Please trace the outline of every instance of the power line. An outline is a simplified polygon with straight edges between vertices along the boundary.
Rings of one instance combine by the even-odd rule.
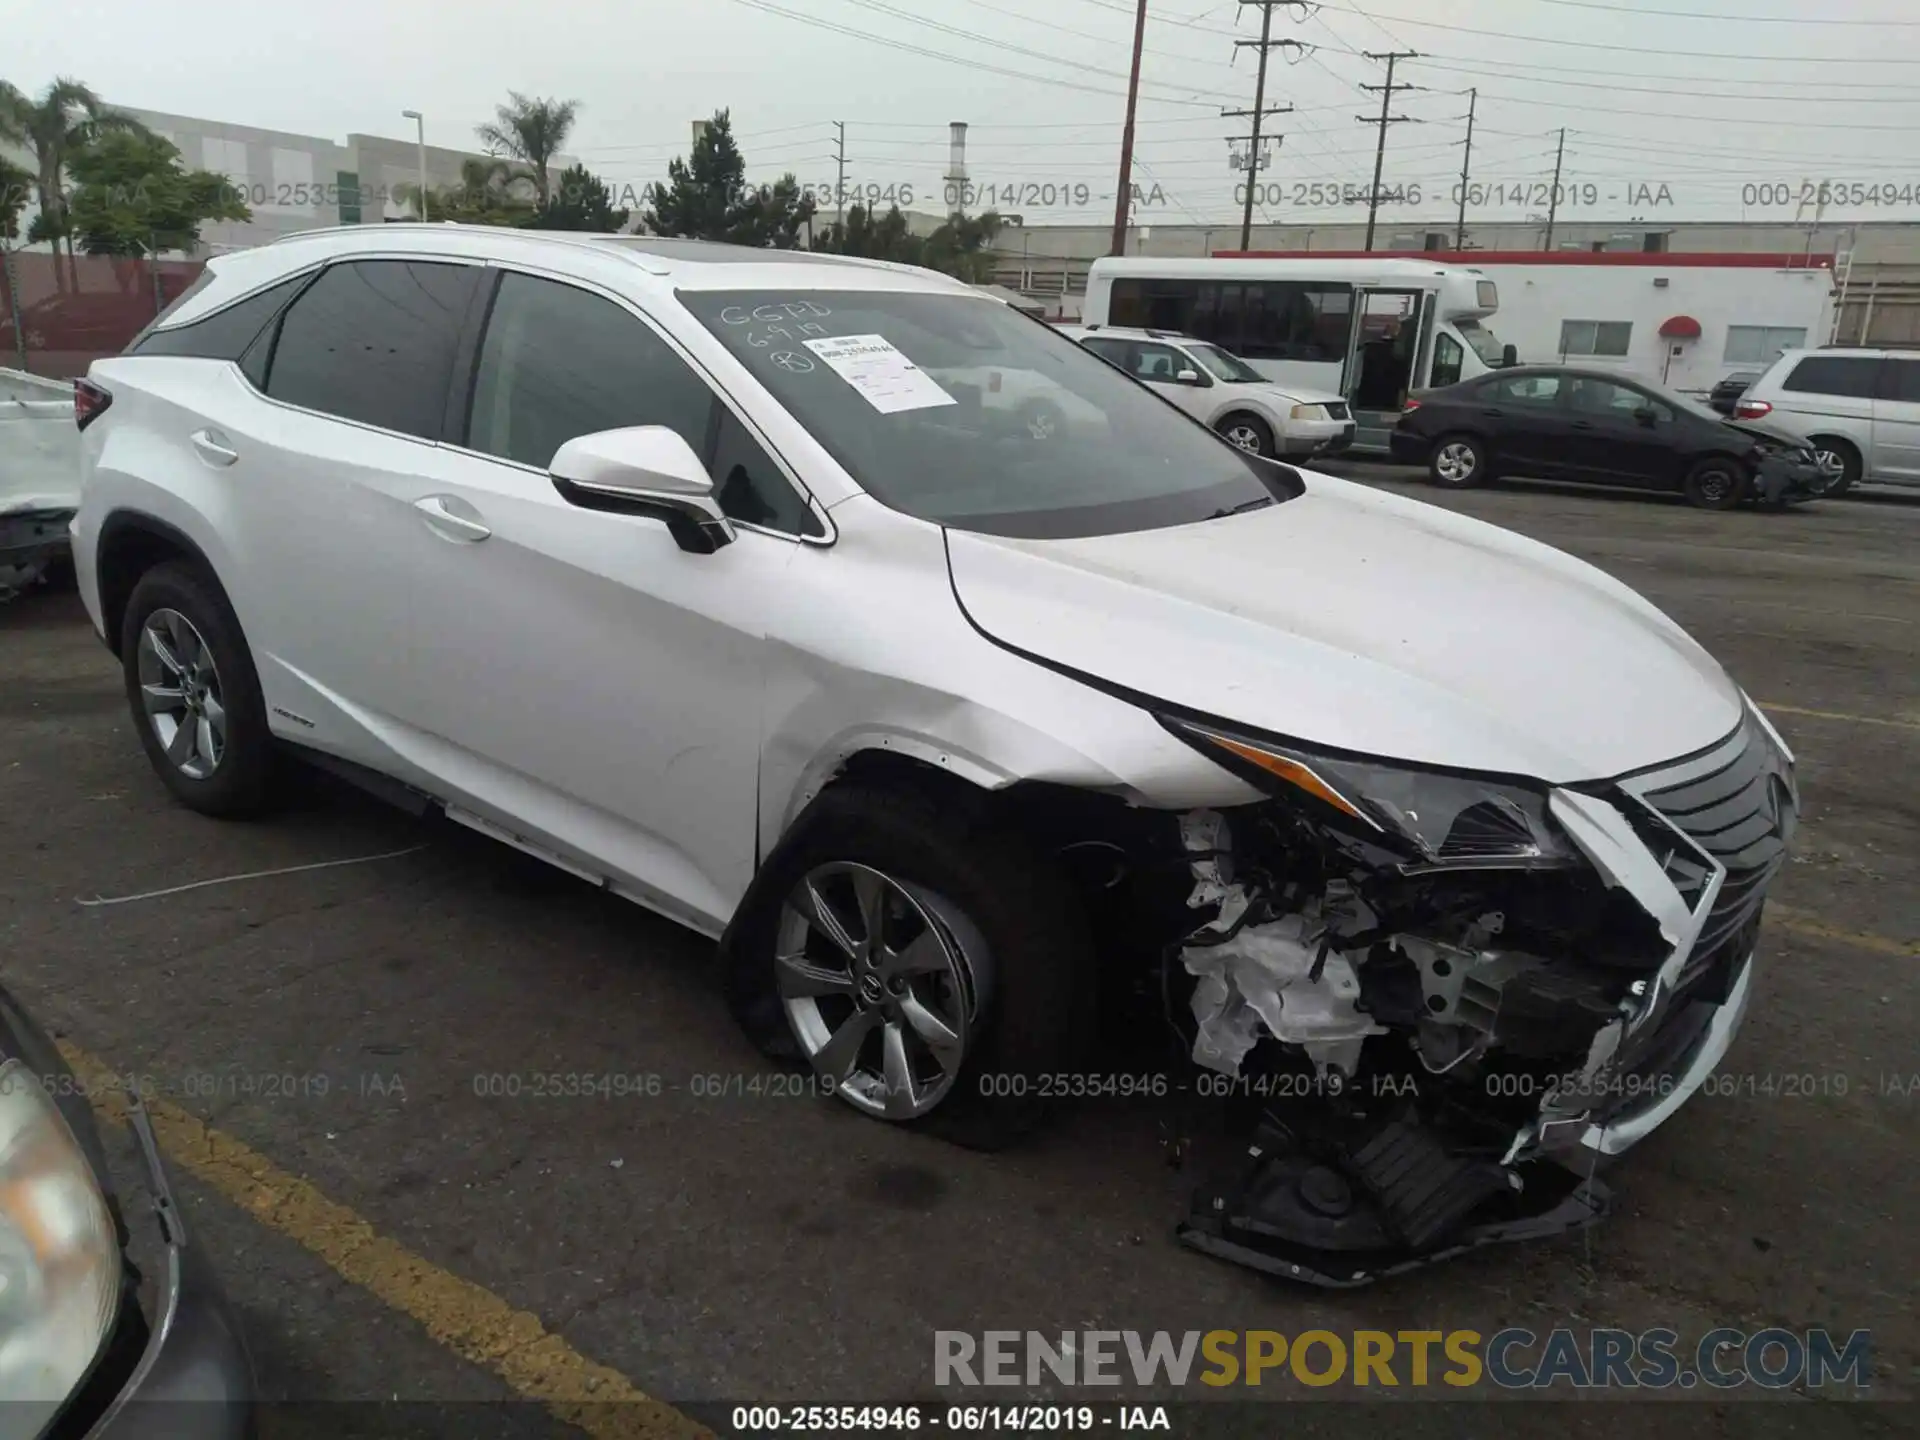
[[[986,36],[975,31],[922,17],[881,0],[844,0],[849,4],[940,33],[994,49],[1119,80],[1129,79],[1125,72],[1089,65],[1077,60]],[[1194,87],[1171,85],[1160,82],[1148,82],[1164,89],[1182,90],[1187,94],[1194,94]]]
[[[1604,12],[1614,16],[1631,16],[1655,18],[1701,19],[1726,24],[1774,24],[1808,26],[1920,28],[1920,20],[1828,19],[1801,17],[1758,15],[1749,12],[1733,13],[1640,8],[1591,0],[1537,0],[1537,3]]]
[[[1658,116],[1649,116],[1645,108],[1625,109],[1592,105],[1580,101],[1579,113],[1613,114],[1656,119],[1662,123],[1674,121],[1694,121],[1722,125],[1760,125],[1776,127],[1782,122],[1777,118],[1746,118],[1724,115],[1710,116],[1662,111]],[[1890,132],[1913,135],[1915,128],[1914,124],[1894,125],[1862,124],[1854,122],[1816,122],[1796,118],[1791,121],[1792,129],[1824,129]],[[1552,103],[1535,98],[1504,95],[1489,91],[1489,98],[1496,101],[1521,105],[1542,106]]]
[[[941,62],[1034,84],[1040,84],[1113,98],[1125,98],[1123,92],[1008,68],[982,61],[968,59],[872,33],[855,27],[803,14],[765,0],[732,0],[737,4],[806,25]],[[1211,108],[1207,102],[1149,96],[1142,98],[1145,102]]]
[[[1628,46],[1593,41],[1511,33],[1455,25],[1398,15],[1388,15],[1389,19],[1423,28],[1531,44],[1550,44],[1582,49],[1649,55],[1671,56],[1671,49]],[[1782,64],[1920,64],[1920,57],[1907,56],[1891,58],[1854,56],[1817,57],[1760,55],[1718,52],[1690,51],[1690,58],[1747,61]],[[1326,3],[1321,8],[1340,10],[1370,18],[1350,5]]]
[[[1562,87],[1599,89],[1624,93],[1638,93],[1695,99],[1778,104],[1781,97],[1777,92],[1766,94],[1747,94],[1642,86],[1597,80],[1582,81],[1562,78],[1497,72],[1489,74],[1475,67],[1443,64],[1423,57],[1423,63],[1439,70],[1517,82]],[[1905,94],[1864,96],[1847,95],[1795,96],[1795,103],[1843,103],[1847,104],[1920,103],[1920,96],[1909,89]],[[1801,82],[1818,89],[1836,88],[1827,82]],[[1767,86],[1767,81],[1743,81],[1733,82]],[[1668,78],[1642,75],[1636,78],[1651,79]],[[1887,86],[1870,88],[1904,88]]]
[[[1401,58],[1418,58],[1415,51],[1394,51],[1390,52],[1364,52],[1366,58],[1377,61],[1384,60],[1387,67],[1384,85],[1362,85],[1362,90],[1379,90],[1382,96],[1381,111],[1377,121],[1364,116],[1356,117],[1364,124],[1378,124],[1379,131],[1372,185],[1369,194],[1365,248],[1369,253],[1373,249],[1388,128],[1393,123],[1416,123],[1412,117],[1395,116],[1390,113],[1391,100],[1395,89],[1410,90],[1422,88],[1405,84],[1395,87],[1394,72],[1396,61]]]

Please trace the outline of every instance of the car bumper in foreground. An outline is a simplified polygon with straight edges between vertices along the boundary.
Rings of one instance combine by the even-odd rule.
[[[166,1273],[157,1316],[150,1317],[148,1342],[112,1400],[85,1435],[92,1440],[250,1440],[255,1433],[253,1369],[229,1303],[204,1254],[188,1241],[147,1116],[136,1097],[129,1097],[130,1119],[146,1164],[156,1215],[167,1246]]]

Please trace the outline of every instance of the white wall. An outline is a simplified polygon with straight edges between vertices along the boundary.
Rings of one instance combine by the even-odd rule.
[[[1729,326],[1804,327],[1807,346],[1827,343],[1833,284],[1827,271],[1693,266],[1527,265],[1477,264],[1466,262],[1495,280],[1499,288],[1500,311],[1487,322],[1502,342],[1516,345],[1521,362],[1550,363],[1560,359],[1562,324],[1568,320],[1629,321],[1633,325],[1626,358],[1567,356],[1567,360],[1617,368],[1659,381],[1681,391],[1704,392],[1732,370],[1759,366],[1726,358]],[[1667,342],[1656,333],[1665,319],[1688,315],[1702,324],[1699,340]]]

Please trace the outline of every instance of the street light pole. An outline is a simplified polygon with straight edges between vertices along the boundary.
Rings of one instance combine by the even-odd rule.
[[[422,112],[409,109],[402,112],[403,118],[413,118],[416,122],[417,134],[418,184],[417,208],[421,222],[427,221],[427,167],[424,140],[424,118]]]

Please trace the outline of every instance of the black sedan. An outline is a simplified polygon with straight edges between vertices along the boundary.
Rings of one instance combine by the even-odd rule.
[[[1695,401],[1650,383],[1597,369],[1557,366],[1517,367],[1410,396],[1389,442],[1395,460],[1427,466],[1434,484],[1459,490],[1503,474],[1682,493],[1695,506],[1724,510],[1749,499],[1776,506],[1818,495],[1825,485],[1812,453],[1798,437],[1760,425],[1727,420]]]
[[[1716,384],[1708,394],[1707,403],[1710,409],[1723,416],[1732,416],[1739,400],[1761,376],[1762,371],[1737,371],[1729,374]]]

